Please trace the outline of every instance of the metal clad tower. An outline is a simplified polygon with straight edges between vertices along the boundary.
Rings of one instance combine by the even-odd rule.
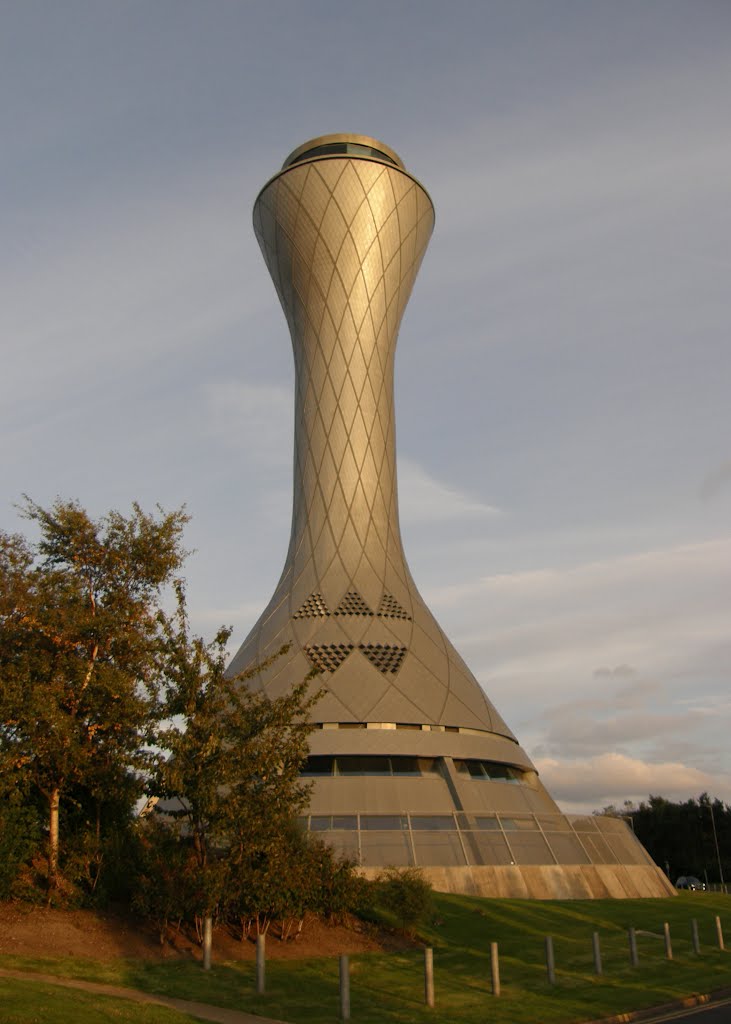
[[[287,643],[290,649],[250,682],[276,698],[315,669],[326,694],[315,708],[316,725],[307,772],[315,781],[308,824],[366,867],[412,863],[449,869],[490,865],[557,864],[559,860],[537,821],[561,818],[528,758],[426,606],[411,577],[403,551],[398,517],[393,384],[395,347],[400,323],[434,226],[434,211],[429,195],[390,148],[367,136],[340,134],[315,138],[294,151],[258,196],[254,210],[254,229],[289,325],[296,369],[293,527],[284,569],[271,601],[228,668],[231,676],[258,665]],[[591,861],[576,838],[570,861]],[[506,822],[524,822],[511,843]],[[510,894],[528,894],[514,884]]]

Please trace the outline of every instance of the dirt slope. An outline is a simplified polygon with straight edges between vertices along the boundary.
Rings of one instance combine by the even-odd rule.
[[[164,947],[154,929],[128,915],[80,910],[58,910],[13,903],[0,903],[0,954],[46,957],[74,957],[99,960],[113,960],[121,957],[139,959],[200,958],[200,948],[190,936],[171,932]],[[274,932],[267,939],[267,957],[301,957],[403,948],[403,941],[388,934],[328,925],[314,919],[307,919],[302,934],[296,939],[281,943]],[[223,928],[216,928],[214,936],[214,955],[221,960],[253,959],[256,953],[253,942],[240,942]]]

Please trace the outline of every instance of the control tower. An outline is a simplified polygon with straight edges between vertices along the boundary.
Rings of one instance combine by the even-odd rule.
[[[259,194],[254,207],[254,229],[289,326],[296,368],[293,518],[284,570],[268,605],[228,668],[231,676],[257,666],[286,644],[289,650],[247,683],[277,698],[315,670],[314,685],[326,691],[314,710],[315,725],[305,774],[316,781],[305,825],[367,869],[410,863],[425,868],[439,888],[505,895],[666,895],[664,879],[620,820],[562,816],[527,756],[423,601],[406,564],[399,526],[395,453],[394,358],[399,326],[435,223],[431,198],[393,150],[369,136],[338,134],[318,137],[297,148]]]

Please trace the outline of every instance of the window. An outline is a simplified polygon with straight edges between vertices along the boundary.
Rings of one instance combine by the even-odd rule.
[[[455,824],[453,816],[449,815],[433,815],[429,816],[417,815],[411,815],[411,827],[415,830],[420,830],[437,831],[455,829]]]
[[[345,142],[335,142],[317,146],[297,156],[289,166],[320,156],[341,155],[351,155],[382,160],[397,167],[396,162],[389,156],[375,148],[361,144]]]
[[[454,759],[454,766],[458,773],[469,776],[474,779],[486,779],[492,781],[520,784],[523,780],[524,773],[519,769],[509,765],[488,761]]]
[[[419,777],[440,776],[439,759],[405,756],[341,755],[336,757],[319,755],[308,757],[300,773],[304,777],[340,776],[345,777],[384,776]]]

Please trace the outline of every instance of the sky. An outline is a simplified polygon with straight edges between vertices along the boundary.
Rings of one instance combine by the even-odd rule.
[[[291,516],[293,367],[286,325],[250,226],[254,198],[291,150],[313,136],[343,131],[369,134],[392,146],[433,197],[437,225],[403,322],[396,358],[397,441],[402,532],[410,567],[423,596],[567,812],[659,795],[681,800],[705,791],[731,802],[731,474],[729,301],[731,272],[731,5],[725,0],[452,0],[368,0],[251,0],[0,0],[0,450],[0,529],[28,531],[15,506],[25,492],[43,506],[58,496],[78,499],[94,516],[140,504],[189,511],[187,579],[193,626],[207,635],[230,623],[236,649],[270,599],[286,554]]]

